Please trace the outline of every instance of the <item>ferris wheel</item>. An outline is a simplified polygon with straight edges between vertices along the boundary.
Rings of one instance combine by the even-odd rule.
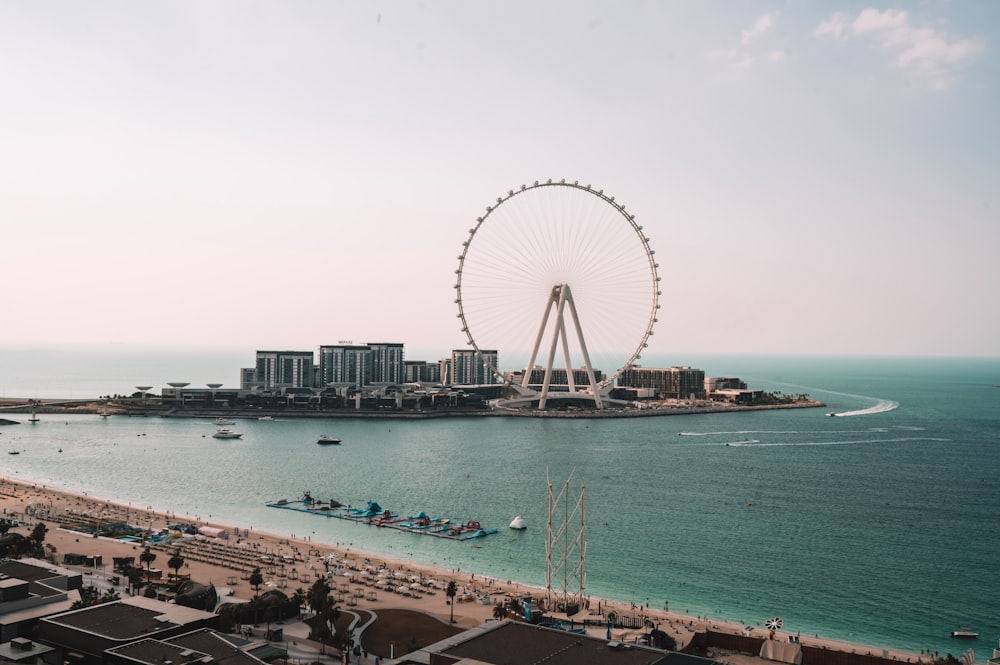
[[[536,402],[543,409],[547,399],[586,396],[600,409],[616,378],[640,358],[657,321],[660,291],[655,257],[641,226],[613,196],[578,182],[549,180],[521,186],[496,199],[476,221],[462,247],[456,281],[456,301],[466,340],[491,373],[520,394],[522,403]]]

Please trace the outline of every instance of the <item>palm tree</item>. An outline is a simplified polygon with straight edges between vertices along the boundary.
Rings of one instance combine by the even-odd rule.
[[[453,580],[448,583],[446,590],[446,595],[449,599],[450,609],[450,622],[454,624],[454,608],[455,598],[457,594],[457,586]]]
[[[259,596],[259,588],[263,582],[263,577],[261,573],[261,569],[259,567],[254,569],[249,578],[249,584],[254,588],[255,592],[255,597]]]
[[[324,612],[324,618],[329,628],[331,635],[334,639],[334,644],[337,644],[336,638],[337,634],[336,623],[340,616],[341,612],[336,600],[331,600],[328,604]]]
[[[498,620],[503,620],[507,615],[507,611],[506,607],[502,604],[495,604],[493,610],[493,617]]]
[[[140,555],[140,563],[144,564],[146,568],[146,580],[149,581],[151,576],[150,570],[150,566],[153,561],[155,561],[157,555],[151,552],[150,546],[146,546],[144,550]]]
[[[300,587],[296,589],[291,597],[291,601],[296,605],[299,620],[301,618],[303,605],[306,601],[306,591]]]
[[[174,570],[175,579],[179,574],[179,568],[184,565],[184,560],[181,554],[181,550],[177,548],[167,563],[168,567]]]

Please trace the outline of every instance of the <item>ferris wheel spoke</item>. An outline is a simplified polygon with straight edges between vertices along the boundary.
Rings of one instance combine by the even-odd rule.
[[[548,341],[541,346],[536,362],[545,362],[555,343],[563,348],[555,355],[576,367],[583,364],[585,346],[594,368],[603,373],[605,387],[639,356],[652,332],[658,307],[659,281],[648,241],[629,213],[602,192],[577,183],[549,182],[525,186],[497,199],[471,229],[460,258],[456,282],[459,315],[470,345],[476,350],[496,350],[499,355],[497,366],[491,368],[501,381],[510,373],[525,370],[540,328]],[[568,299],[560,311],[556,306]]]

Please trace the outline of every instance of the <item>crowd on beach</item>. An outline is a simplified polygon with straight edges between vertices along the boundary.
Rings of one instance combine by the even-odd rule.
[[[468,571],[451,570],[353,550],[348,543],[324,544],[304,538],[243,530],[198,520],[194,528],[206,527],[218,536],[171,534],[169,527],[178,525],[176,514],[155,511],[151,506],[139,508],[4,477],[0,482],[0,504],[4,518],[16,518],[26,529],[41,519],[49,525],[46,543],[54,546],[57,558],[68,552],[103,556],[105,563],[116,557],[139,557],[145,543],[92,536],[59,525],[98,521],[102,523],[118,522],[140,527],[148,533],[166,536],[157,542],[146,542],[166,560],[179,549],[184,560],[184,572],[195,580],[215,585],[223,597],[248,600],[255,594],[249,583],[250,572],[260,569],[266,586],[288,592],[308,586],[319,577],[327,577],[337,598],[347,607],[414,609],[436,615],[464,627],[474,627],[494,618],[494,607],[509,597],[544,599],[545,589],[511,580],[502,580]],[[675,638],[678,649],[687,645],[698,631],[710,630],[743,634],[748,627],[641,605],[604,599],[587,599],[573,620],[592,625],[591,631],[602,636],[610,629],[613,638],[628,643],[654,626]],[[796,635],[799,642],[846,652],[883,652],[878,648]],[[919,655],[893,650],[890,657],[906,662],[917,662]],[[456,602],[450,606],[444,592],[450,582],[457,586]],[[613,612],[618,622],[609,628],[607,618]],[[725,660],[739,662],[731,654]]]

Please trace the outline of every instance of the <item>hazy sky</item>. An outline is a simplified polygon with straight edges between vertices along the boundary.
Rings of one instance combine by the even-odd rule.
[[[550,178],[586,181],[615,195],[645,228],[661,265],[663,309],[650,351],[671,357],[682,352],[1000,355],[1000,57],[1000,2],[821,3],[817,2],[425,2],[0,2],[0,346],[146,345],[246,347],[308,349],[340,341],[404,341],[414,358],[464,346],[452,289],[462,240],[487,204],[521,183]]]

